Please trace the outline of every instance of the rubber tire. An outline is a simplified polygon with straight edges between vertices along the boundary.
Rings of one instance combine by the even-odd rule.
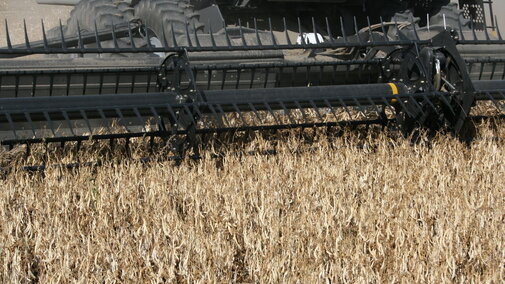
[[[430,17],[430,25],[439,26],[444,26],[444,14],[445,16],[445,25],[449,28],[447,29],[459,30],[460,26],[464,29],[471,29],[471,21],[465,18],[464,19],[463,11],[459,9],[458,3],[451,3],[442,7],[441,7],[439,12],[434,15]]]
[[[187,32],[192,44],[195,44],[195,38],[193,34],[203,32],[204,25],[199,20],[199,14],[194,9],[188,0],[142,0],[139,4],[135,6],[135,18],[140,19],[144,25],[153,31],[161,42],[164,41],[163,36],[170,46],[174,46],[173,38],[175,37],[178,46],[189,46]]]
[[[92,32],[96,29],[100,30],[110,28],[113,24],[115,25],[128,22],[134,18],[134,10],[126,2],[109,0],[81,0],[72,11],[65,27],[65,36],[78,36],[79,28],[81,33],[82,34]],[[117,39],[117,43],[119,47],[130,47],[131,45],[129,39]],[[131,56],[131,54],[102,54],[98,57],[124,57]],[[115,46],[113,41],[104,41],[99,44],[105,48],[113,48]],[[89,44],[85,47],[96,47],[98,44]],[[96,55],[88,54],[84,57],[96,57]]]
[[[111,0],[81,0],[71,12],[70,18],[67,22],[67,34],[76,36],[80,27],[82,33],[83,31],[92,32],[95,30],[95,22],[97,28],[100,29],[110,28],[114,24],[124,23],[130,21],[133,17],[133,9],[125,6],[127,4],[123,2],[114,2]]]

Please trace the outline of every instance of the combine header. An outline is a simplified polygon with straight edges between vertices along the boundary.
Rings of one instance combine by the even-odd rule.
[[[41,22],[42,40],[31,41],[25,25],[24,44],[14,45],[7,21],[5,25],[5,47],[0,48],[0,140],[2,145],[10,147],[40,143],[64,143],[74,141],[130,139],[137,137],[162,137],[179,156],[191,148],[196,155],[201,135],[230,132],[377,124],[398,129],[407,134],[420,128],[436,131],[448,131],[465,140],[473,137],[473,115],[499,114],[503,109],[500,101],[505,99],[505,43],[496,24],[491,1],[393,1],[288,1],[223,1],[154,0],[120,1],[105,0],[38,0],[42,4],[76,5],[67,23],[48,30]],[[479,114],[480,101],[489,101],[499,112],[485,108]]]

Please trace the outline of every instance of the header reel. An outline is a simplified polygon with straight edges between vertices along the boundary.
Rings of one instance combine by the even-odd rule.
[[[431,26],[419,27],[412,23],[383,23],[360,30],[356,24],[356,35],[333,36],[329,23],[325,31],[319,30],[313,21],[309,32],[316,35],[313,42],[295,42],[293,35],[303,38],[304,26],[299,19],[299,30],[295,34],[284,26],[284,31],[262,30],[240,26],[225,28],[218,32],[201,33],[187,26],[181,40],[173,34],[149,34],[149,28],[138,21],[115,25],[108,29],[68,36],[61,32],[58,39],[49,39],[45,33],[42,41],[12,46],[8,30],[6,34],[8,46],[0,49],[0,104],[0,139],[2,145],[13,147],[20,144],[53,143],[63,144],[72,141],[130,139],[138,137],[159,137],[168,142],[176,155],[185,156],[188,149],[198,157],[200,136],[217,133],[376,124],[401,129],[406,136],[423,127],[433,132],[448,131],[468,142],[475,135],[472,120],[472,108],[478,101],[489,100],[502,111],[499,100],[505,99],[505,52],[500,48],[505,42],[500,36],[493,38],[487,31],[467,30],[448,27],[439,32]],[[21,56],[38,55],[53,55],[51,59],[22,60]],[[488,54],[480,54],[481,46]],[[121,57],[108,57],[103,54],[117,55]],[[325,35],[323,42],[318,35]]]

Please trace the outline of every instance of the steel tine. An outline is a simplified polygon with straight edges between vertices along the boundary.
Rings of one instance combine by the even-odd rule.
[[[94,135],[93,134],[93,130],[89,122],[89,120],[87,116],[85,111],[84,110],[80,110],[80,114],[81,116],[84,120],[90,132],[90,136]]]
[[[198,106],[193,106],[193,108],[196,112],[196,113],[199,118],[205,117],[204,116],[200,110],[201,105],[196,105]],[[204,124],[202,125],[206,128],[210,128],[208,126],[207,120],[205,119],[201,119],[203,120],[199,120]]]
[[[284,32],[286,39],[286,41],[288,46],[292,46],[293,45],[289,36],[287,24],[286,19],[287,18],[283,17]]]
[[[212,25],[209,19],[209,33],[211,41],[212,47],[216,47],[216,43],[215,38],[213,32]]]
[[[298,101],[296,101],[294,102],[296,106],[300,111],[302,115],[304,122],[306,123],[310,122],[308,120],[308,118],[305,112],[303,107],[302,107]]]
[[[51,131],[54,137],[55,136],[56,136],[52,120],[51,119],[48,112],[46,111],[44,111],[43,114],[49,125]]]
[[[269,29],[273,45],[275,48],[277,45],[277,41],[274,34],[272,26],[271,18],[269,16],[268,20],[269,24]]]
[[[492,64],[492,71],[490,76],[490,80],[493,80],[496,70],[497,64],[498,63],[494,62]]]
[[[254,17],[253,19],[254,27],[256,38],[258,42],[258,46],[262,46],[262,43],[260,38],[259,31],[257,25],[257,19]]]
[[[339,97],[338,100],[341,105],[344,109],[347,114],[348,114],[350,120],[354,119],[353,118],[351,113],[348,108],[347,103],[346,105],[342,98]]]
[[[100,54],[102,51],[102,47],[101,42],[99,38],[98,29],[96,22],[96,19],[94,22],[95,36],[97,47],[99,51]],[[63,36],[63,31],[62,33],[62,38]]]
[[[102,120],[102,121],[107,129],[109,134],[112,134],[113,133],[108,122],[107,123],[107,118],[104,113],[102,109],[99,109],[97,110]]]
[[[132,75],[130,89],[130,93],[134,93],[135,89],[136,76],[134,72]]]
[[[197,125],[197,122],[194,116],[192,111],[189,109],[188,104],[183,104],[183,107],[184,109],[190,117],[192,122],[196,125]]]
[[[222,104],[216,104],[216,107],[219,112],[224,119],[224,121],[227,123],[225,124],[231,127],[232,126],[229,120],[228,119],[228,118],[221,105]]]
[[[268,68],[265,68],[265,75],[264,88],[267,88],[268,84],[268,80],[270,73],[270,68],[266,67]]]
[[[400,36],[400,31],[397,19],[396,17],[392,17],[394,18],[394,24],[396,32],[397,39],[398,38],[402,38]]]
[[[497,109],[497,110],[501,111],[502,106],[498,103],[490,93],[491,92],[481,92],[482,95],[482,93],[484,94],[490,99]]]
[[[43,40],[44,49],[48,50],[48,43],[46,34],[45,27],[43,19],[41,19],[41,25]]]
[[[171,27],[170,25],[172,37],[173,42],[173,46],[175,47],[178,47],[177,39],[176,38],[174,29],[173,22],[171,22]]]
[[[257,110],[252,103],[248,103],[248,104],[250,108],[253,112],[257,118],[261,125],[262,123],[263,125],[263,121],[260,115]]]
[[[252,68],[251,73],[250,89],[252,89],[254,84],[254,81],[256,73],[256,68]]]
[[[334,43],[335,41],[332,34],[329,21],[328,17],[325,17],[326,29],[327,34],[328,32],[329,39],[331,43]]]
[[[502,74],[501,80],[505,80],[505,65],[504,63],[504,68]]]
[[[207,105],[213,114],[219,126],[219,127],[224,128],[224,124],[222,118],[216,111],[213,105],[211,104]]]
[[[133,110],[135,115],[138,119],[142,126],[142,128],[143,132],[147,132],[146,126],[146,122],[142,117],[140,114],[140,113],[137,107],[134,107]]]
[[[18,97],[20,81],[20,77],[21,76],[17,75],[15,77],[15,97]]]
[[[370,39],[372,43],[372,45],[375,45],[375,40],[373,36],[371,23],[370,20],[369,16],[366,17],[367,21],[368,29]]]
[[[297,18],[298,24],[298,28],[299,36],[301,40],[301,45],[306,47],[307,43],[304,36],[303,37],[303,32],[302,28],[301,21],[300,17]]]
[[[341,30],[344,41],[347,45],[348,42],[347,39],[347,35],[346,35],[343,17],[340,16]]]
[[[70,92],[70,86],[71,78],[71,74],[67,74],[66,77],[66,96],[69,96]]]
[[[498,37],[498,38],[501,42],[503,39],[501,33],[500,28],[499,26],[501,25],[496,25],[496,29]],[[498,23],[498,18],[495,14],[495,23]]]
[[[153,52],[153,46],[151,42],[150,36],[146,30],[146,34],[145,41],[147,46],[150,52]]]
[[[26,119],[28,122],[32,131],[33,135],[33,137],[36,137],[36,131],[32,120],[29,112],[25,112],[24,114]]]
[[[245,127],[246,126],[248,125],[242,112],[238,107],[236,103],[234,103],[232,104],[234,109],[236,113],[238,113],[240,118],[242,121]]]
[[[34,97],[35,97],[37,84],[37,77],[38,76],[34,75],[32,77],[32,85],[31,96]]]
[[[360,36],[359,31],[358,25],[357,23],[357,19],[355,15],[353,18],[354,22],[354,26],[356,37],[357,35],[358,42],[361,46],[363,43]]]
[[[429,34],[431,31],[430,16],[428,12],[426,15],[427,24],[427,28]],[[458,20],[459,22],[459,18],[458,16]]]
[[[455,115],[456,114],[453,107],[450,103],[445,96],[445,94],[441,94],[437,97],[440,98],[443,103],[448,107],[449,107],[450,110],[453,115]]]
[[[502,98],[502,100],[505,100],[505,95],[502,91],[498,91],[498,93]]]
[[[79,28],[77,28],[79,43],[79,48],[81,49],[81,53],[84,49],[84,45],[82,39],[82,35],[79,22],[77,20],[77,27]]]
[[[389,37],[386,31],[386,30],[382,16],[380,16],[380,21],[381,29],[383,33],[385,38],[385,42],[389,42]]]
[[[222,76],[221,85],[221,89],[222,91],[225,87],[226,78],[227,74],[227,70],[225,69],[223,70],[222,71]]]
[[[471,19],[470,22],[473,35],[474,39],[474,40],[478,40],[478,38],[476,32],[474,21],[475,20]]]
[[[315,104],[313,100],[309,100],[309,102],[314,110],[315,110],[317,117],[322,121],[324,121],[324,119],[321,114],[319,109],[316,104]]]
[[[226,24],[223,20],[224,29],[224,33],[226,41],[227,47],[231,47],[233,46],[230,38],[228,32],[226,25]]]
[[[292,118],[290,110],[288,109],[282,101],[279,101],[279,103],[281,106],[284,112],[287,116],[291,124],[296,124],[295,120]]]
[[[188,43],[188,47],[192,47],[193,46],[192,41],[190,37],[189,27],[189,23],[187,22],[185,26],[185,33]]]
[[[172,118],[174,123],[178,123],[177,114],[176,116],[175,112],[170,104],[167,104],[166,106],[169,113]],[[173,124],[172,126],[171,124],[172,134],[175,134],[177,131],[177,129],[173,128]]]
[[[5,21],[5,26],[6,38],[7,46],[9,50],[12,50],[12,46],[11,39],[8,26],[8,22],[6,18],[4,21]]]
[[[243,46],[247,46],[247,43],[245,39],[242,26],[241,21],[242,20],[238,19],[238,23],[239,27],[240,36],[242,43]]]
[[[410,97],[409,100],[409,102],[413,103],[414,105],[420,112],[424,117],[425,113],[425,112],[422,107],[419,103],[414,97]]]
[[[437,108],[432,102],[427,95],[423,93],[422,96],[425,102],[427,102],[430,106],[436,113],[438,115],[440,115],[440,113]]]
[[[311,18],[312,24],[312,30],[314,35],[316,39],[316,44],[319,45],[320,43],[318,36],[318,35],[317,31],[314,17]]]
[[[153,106],[150,107],[150,112],[151,112],[156,122],[158,127],[158,131],[162,131],[163,128],[165,128],[163,123],[159,115]]]
[[[371,103],[370,104],[372,107],[377,113],[378,114],[382,113],[381,112],[381,110],[379,108],[371,98],[372,97],[367,96],[367,100]]]
[[[337,119],[338,121],[338,118],[334,108],[331,104],[326,98],[324,101],[324,102],[330,111],[333,115],[336,121]]]
[[[414,118],[415,118],[414,114],[410,112],[408,108],[403,101],[405,99],[400,97],[396,100],[398,102],[401,107],[409,117]]]
[[[195,22],[193,22],[193,29],[194,33],[195,43],[197,47],[201,47],[200,41],[198,35]]]
[[[213,73],[212,75],[213,72],[212,69],[209,68],[207,71],[208,71],[207,76],[208,76],[207,79],[207,89],[210,89],[211,87]]]
[[[115,111],[119,118],[119,123],[125,128],[127,132],[130,132],[130,128],[129,130],[127,123],[125,123],[125,120],[123,115],[120,109],[119,108],[115,108]]]
[[[26,22],[24,18],[23,20],[23,25],[24,33],[25,45],[28,50],[32,49],[31,48],[30,45],[30,41],[28,35],[27,27],[26,26]]]
[[[263,103],[267,109],[268,111],[274,119],[277,124],[277,125],[281,125],[282,124],[278,117],[275,114],[268,102],[263,102]]]
[[[365,107],[358,101],[356,97],[354,97],[352,98],[356,105],[359,113],[364,117],[368,118],[368,117],[365,112]]]
[[[115,49],[119,49],[119,45],[118,45],[116,33],[115,26],[114,22],[112,20],[111,24],[112,28],[112,32],[113,44]]]
[[[386,97],[382,96],[384,97],[381,97],[381,98],[386,106],[386,107],[390,107],[391,109],[395,109],[395,107],[391,105],[391,104]],[[397,100],[395,99],[393,98],[393,100]]]
[[[72,134],[72,136],[76,136],[75,132],[74,131],[73,127],[68,115],[67,111],[63,110],[62,109],[62,114],[68,127],[69,127],[70,131]]]
[[[13,132],[15,139],[18,140],[18,136],[16,130],[16,128],[13,122],[11,115],[9,113],[5,112],[4,115],[6,116],[9,126],[10,127],[12,132]]]
[[[236,82],[235,89],[239,89],[240,82],[241,78],[242,69],[239,68],[237,71],[237,78]]]

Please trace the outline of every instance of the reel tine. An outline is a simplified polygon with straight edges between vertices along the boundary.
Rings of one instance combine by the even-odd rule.
[[[291,112],[285,105],[282,101],[279,101],[279,103],[281,106],[284,112],[288,118],[291,124],[293,125],[297,124],[296,123],[291,114]]]

